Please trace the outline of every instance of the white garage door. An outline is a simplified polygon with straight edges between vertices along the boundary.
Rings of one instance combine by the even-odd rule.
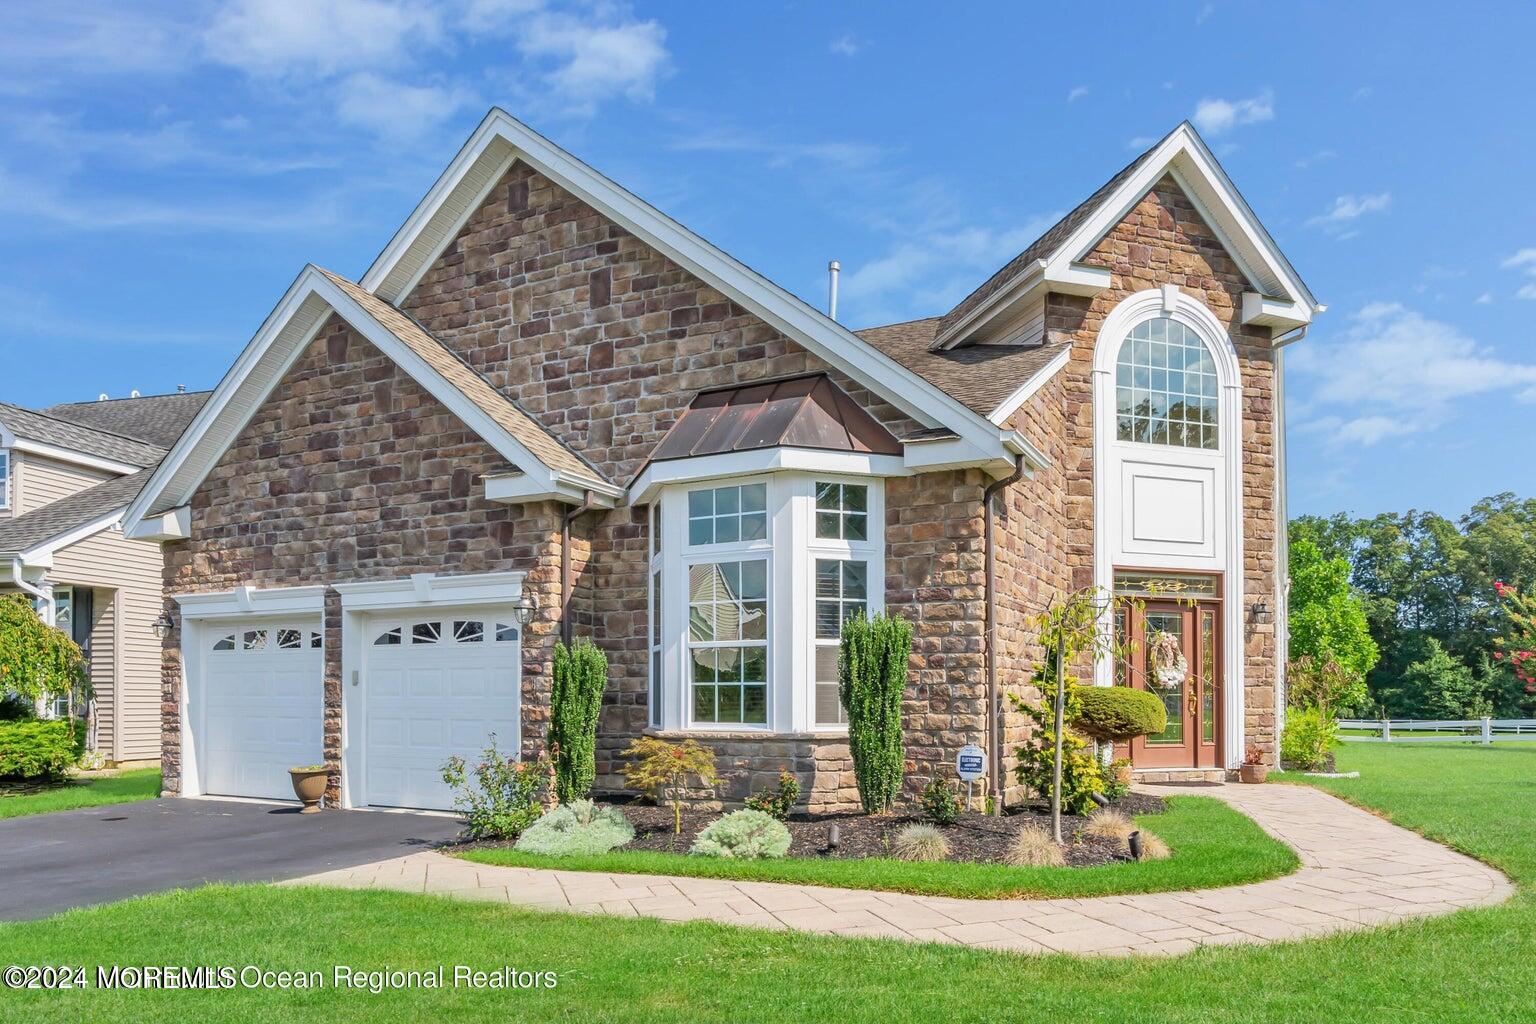
[[[318,622],[242,622],[220,624],[202,630],[205,704],[197,750],[203,766],[203,791],[209,794],[293,800],[288,768],[318,763],[322,758],[323,650]]]
[[[493,734],[501,751],[515,757],[520,747],[520,690],[521,656],[519,628],[510,613],[480,610],[369,618],[364,658],[364,765],[366,801],[371,805],[445,809],[452,807],[452,793],[442,780],[442,763],[455,754],[475,761]]]

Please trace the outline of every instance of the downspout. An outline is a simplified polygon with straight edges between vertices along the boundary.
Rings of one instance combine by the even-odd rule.
[[[1025,472],[1025,457],[1019,454],[1013,471],[1009,476],[996,480],[985,488],[983,497],[984,511],[985,575],[985,616],[986,670],[988,710],[988,744],[991,751],[989,770],[991,790],[994,795],[994,814],[1002,815],[1004,808],[1002,781],[1003,771],[1001,693],[997,677],[995,535],[995,518],[992,499],[998,493],[1020,479]]]
[[[574,520],[583,514],[595,508],[595,493],[591,490],[585,490],[582,504],[565,513],[562,522],[561,549],[561,638],[568,648],[571,644],[573,636],[570,605],[572,589],[571,568],[571,528]]]
[[[1288,570],[1288,484],[1283,356],[1285,347],[1303,340],[1308,332],[1309,325],[1304,325],[1271,341],[1275,356],[1275,455],[1277,479],[1276,496],[1277,576],[1281,582],[1276,595],[1276,651],[1275,726],[1277,737],[1284,726],[1286,699],[1289,637],[1288,613],[1289,609],[1290,580]]]
[[[23,565],[21,557],[17,557],[12,560],[12,575],[14,584],[20,589],[31,595],[40,602],[46,601],[48,596],[45,591],[23,579]]]

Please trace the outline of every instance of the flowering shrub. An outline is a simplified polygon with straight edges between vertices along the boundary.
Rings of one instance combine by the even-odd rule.
[[[1528,694],[1536,694],[1536,594],[1526,594],[1502,582],[1495,582],[1494,587],[1503,607],[1506,619],[1502,635],[1494,639],[1494,658],[1508,663]]]
[[[762,811],[781,821],[786,819],[797,801],[800,791],[800,786],[795,776],[787,770],[781,770],[776,789],[749,795],[744,802],[747,808]]]
[[[515,838],[539,818],[542,811],[539,796],[546,783],[548,771],[542,757],[530,764],[500,753],[493,734],[478,763],[472,765],[459,755],[449,758],[442,767],[442,779],[454,790],[454,806],[464,818],[466,837],[473,839],[492,839]]]

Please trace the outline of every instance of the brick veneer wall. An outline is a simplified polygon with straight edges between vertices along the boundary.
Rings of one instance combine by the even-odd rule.
[[[1234,261],[1176,183],[1165,176],[1082,261],[1111,272],[1111,286],[1090,299],[1052,294],[1046,308],[1047,340],[1072,342],[1070,362],[1060,376],[1064,421],[1064,533],[1068,583],[1075,588],[1093,583],[1093,401],[1091,371],[1098,331],[1113,308],[1130,294],[1172,282],[1204,303],[1226,328],[1237,352],[1242,386],[1244,636],[1236,639],[1244,653],[1245,730],[1248,742],[1275,752],[1276,635],[1273,623],[1254,623],[1248,609],[1259,599],[1276,608],[1277,555],[1274,375],[1269,328],[1243,326],[1240,315],[1242,292],[1251,289]],[[1034,407],[1046,399],[1043,394],[1029,404]]]

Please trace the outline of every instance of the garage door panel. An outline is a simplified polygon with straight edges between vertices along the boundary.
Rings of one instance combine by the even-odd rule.
[[[202,677],[197,683],[204,709],[196,727],[201,733],[195,740],[203,776],[203,790],[209,794],[292,800],[288,768],[318,761],[322,755],[323,654],[319,647],[282,647],[271,641],[277,628],[268,624],[236,624],[206,631]],[[317,636],[318,623],[299,622],[280,627]],[[225,637],[237,638],[231,650]]]
[[[396,629],[411,642],[369,645],[365,650],[364,715],[364,765],[367,801],[375,805],[449,809],[453,795],[441,778],[442,764],[457,755],[474,764],[494,732],[502,749],[514,754],[519,746],[521,648],[513,633],[508,641],[494,641],[494,623],[485,615],[441,613],[372,623],[364,635],[377,638]],[[413,638],[434,634],[436,643],[420,643]]]

